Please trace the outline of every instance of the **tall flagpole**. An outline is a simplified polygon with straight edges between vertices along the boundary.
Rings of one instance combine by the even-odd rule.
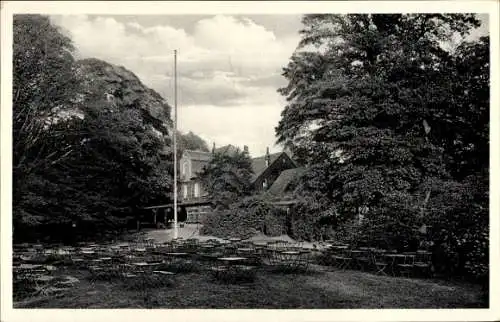
[[[177,121],[178,117],[177,110],[177,50],[174,50],[174,111],[175,115],[174,122],[174,134],[173,138],[174,154],[174,238],[178,238],[177,217],[177,192],[178,194],[177,187],[177,144],[176,140],[177,134]]]

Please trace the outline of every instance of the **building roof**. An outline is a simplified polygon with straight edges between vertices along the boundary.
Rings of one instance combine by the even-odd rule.
[[[210,161],[212,157],[212,152],[199,151],[195,150],[184,150],[183,155],[184,157],[184,155],[188,157],[192,160],[205,161]],[[238,148],[232,145],[228,145],[215,149],[216,154],[217,153],[222,153],[224,154],[229,153],[234,153],[239,150],[238,149]]]
[[[196,151],[190,150],[185,150],[182,157],[188,157],[191,161],[191,170],[193,175],[202,171],[204,166],[212,159],[213,153],[211,152]],[[270,159],[269,165],[266,165],[266,155],[261,156],[251,159],[251,164],[253,172],[252,181],[254,181],[262,175],[266,169],[278,159],[282,154],[287,154],[284,152],[278,152],[269,155]],[[215,153],[231,154],[235,153],[240,150],[236,147],[231,144],[215,149]]]
[[[211,152],[207,152],[190,150],[184,150],[183,154],[183,158],[185,156],[192,160],[201,161],[210,161],[212,157],[212,153]]]
[[[255,157],[257,158],[252,158],[252,169],[254,173],[253,178],[254,180],[260,176],[268,167],[267,165],[266,167],[266,156],[264,155],[265,156]],[[278,152],[280,153],[276,153],[270,154],[270,160],[269,165],[271,165],[274,161],[278,159],[279,157],[283,152]]]
[[[190,159],[191,163],[191,173],[192,173],[191,177],[195,177],[199,173],[203,171],[204,166],[209,163],[213,156],[212,152],[199,151],[193,150],[184,150],[182,158],[186,158]],[[216,153],[228,154],[232,154],[238,151],[239,149],[232,145],[228,145],[215,149]]]
[[[293,168],[282,171],[278,177],[267,191],[266,193],[271,197],[283,197],[290,190],[294,188],[291,185],[292,181],[299,176],[304,172],[305,168]]]

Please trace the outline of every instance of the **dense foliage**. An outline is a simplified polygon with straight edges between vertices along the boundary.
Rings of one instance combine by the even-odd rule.
[[[254,196],[244,198],[232,204],[226,209],[216,209],[213,213],[206,217],[200,232],[206,235],[216,236],[225,238],[229,237],[248,238],[253,236],[258,233],[263,233],[269,236],[278,236],[287,233],[288,219],[284,210],[277,208],[258,197]]]
[[[201,180],[211,198],[214,205],[218,208],[226,209],[232,204],[242,199],[243,197],[248,196],[252,193],[251,178],[253,172],[249,155],[244,151],[237,150],[233,152],[216,152],[208,164],[204,168],[200,175]]]
[[[178,135],[179,143],[178,141],[179,147],[179,155],[182,155],[183,150],[188,150],[201,151],[208,152],[209,150],[207,143],[200,137],[191,131],[187,132],[189,133],[184,134],[179,132]]]
[[[305,15],[303,21],[302,40],[283,74],[290,83],[279,91],[288,101],[276,131],[280,142],[285,143],[308,168],[298,189],[299,202],[294,212],[304,223],[302,235],[312,238],[322,238],[328,227],[355,227],[357,233],[351,234],[361,241],[401,250],[418,247],[423,238],[431,239],[436,249],[447,249],[444,253],[460,257],[459,269],[482,275],[487,271],[488,223],[489,96],[489,39],[485,37],[471,41],[465,41],[467,34],[480,23],[472,14],[422,14],[324,15]],[[431,227],[426,235],[420,232],[423,224]],[[455,46],[450,46],[451,39],[461,39]]]
[[[43,198],[37,195],[37,190],[32,190],[33,183],[39,181],[34,172],[42,172],[66,157],[70,151],[70,147],[60,140],[60,134],[54,127],[49,131],[50,122],[54,119],[54,110],[63,105],[72,104],[71,99],[75,97],[78,87],[78,81],[74,72],[74,60],[71,54],[73,47],[71,40],[60,33],[58,29],[50,24],[49,18],[33,15],[15,15],[13,29],[14,36],[13,53],[13,208],[14,222],[24,223],[37,222],[42,218],[39,212],[44,206]],[[32,199],[25,204],[27,198]]]
[[[171,188],[172,156],[168,134],[170,109],[158,94],[144,87],[132,73],[101,61],[93,59],[75,62],[71,53],[73,49],[71,40],[63,35],[60,30],[51,24],[49,18],[36,15],[15,15],[14,20],[14,65],[13,182],[13,218],[15,238],[28,238],[35,231],[52,238],[75,237],[75,232],[92,234],[123,226],[127,214],[133,214],[133,210],[152,202],[169,200],[168,192]],[[47,231],[47,227],[55,228]]]

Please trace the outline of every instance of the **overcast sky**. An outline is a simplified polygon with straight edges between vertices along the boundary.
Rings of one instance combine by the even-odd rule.
[[[298,44],[301,15],[251,15],[215,16],[211,15],[131,16],[53,16],[53,21],[65,28],[70,34],[81,57],[95,57],[124,67],[135,73],[148,86],[156,90],[173,106],[173,50],[178,49],[178,128],[185,132],[190,130],[204,138],[210,146],[214,142],[218,145],[233,144],[241,147],[248,145],[251,154],[255,156],[265,153],[267,145],[273,152],[281,149],[276,144],[274,128],[278,123],[285,101],[275,90],[287,83],[280,73]]]
[[[155,15],[102,15],[98,16],[80,15],[75,16],[52,16],[53,21],[69,32],[81,57],[95,57],[131,70],[148,86],[156,90],[173,106],[173,50],[178,49],[178,103],[179,115],[178,126],[181,131],[192,131],[205,139],[210,146],[215,142],[217,146],[232,144],[242,147],[247,144],[253,156],[263,155],[268,145],[272,153],[281,149],[274,145],[276,140],[274,129],[280,119],[280,113],[286,102],[275,90],[287,83],[281,75],[281,70],[288,62],[298,43],[301,24],[301,15]]]

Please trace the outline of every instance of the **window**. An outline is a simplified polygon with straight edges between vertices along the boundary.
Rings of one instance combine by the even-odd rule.
[[[183,187],[183,198],[187,198],[188,194],[188,188],[186,184],[184,184]]]
[[[200,195],[200,189],[199,184],[197,181],[194,185],[194,197],[199,197]]]
[[[188,175],[189,166],[188,161],[185,161],[183,164],[182,174],[185,176],[189,176]]]

